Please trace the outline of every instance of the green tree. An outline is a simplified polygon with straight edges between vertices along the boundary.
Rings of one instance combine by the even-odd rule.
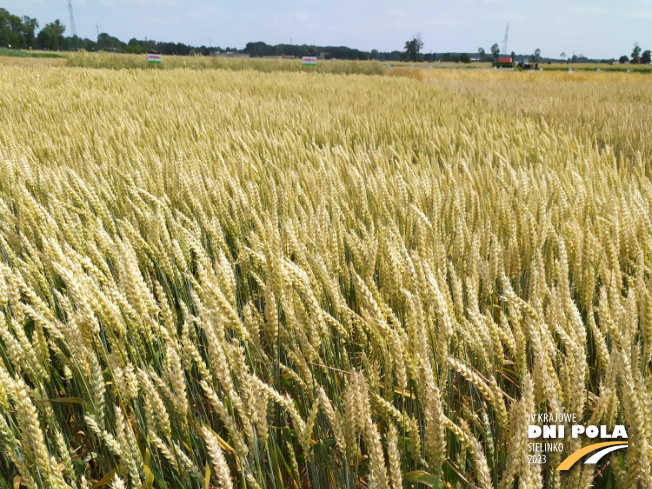
[[[63,51],[75,51],[82,48],[83,44],[83,39],[75,35],[76,36],[63,37],[60,42],[59,49]]]
[[[22,19],[23,29],[23,33],[25,37],[26,46],[31,48],[36,47],[36,30],[40,26],[36,18],[31,18],[25,15]]]
[[[106,33],[100,33],[98,37],[97,46],[98,50],[103,51],[124,52],[126,48],[126,44],[117,38],[110,35]],[[182,54],[175,51],[176,45],[173,43],[162,43],[165,44],[166,49],[162,50],[159,47],[159,50],[165,54]],[[183,54],[188,54],[187,52]]]
[[[5,8],[0,8],[0,46],[6,46],[10,43],[10,39],[9,18],[10,14]]]
[[[485,59],[486,54],[485,50],[481,47],[477,49],[479,50],[478,51],[479,55],[481,61],[484,61]]]
[[[126,47],[126,52],[132,54],[143,54],[147,52],[147,48],[144,44],[146,43],[141,42],[134,38],[131,38]]]
[[[95,41],[88,39],[84,39],[82,43],[82,49],[86,50],[87,51],[97,51],[97,44]]]
[[[265,44],[267,43],[260,41],[258,42],[250,42],[246,44],[245,48],[245,52],[249,54],[252,57],[262,57],[268,55],[273,55],[273,46]]]
[[[516,54],[513,50],[510,55],[510,58],[511,56],[513,62],[515,62],[516,58]]]
[[[629,62],[629,59],[627,55],[624,55],[619,58],[619,63],[624,64]]]
[[[23,32],[24,28],[21,18],[15,15],[10,15],[9,19],[10,33],[10,42],[13,48],[26,48],[26,40]]]
[[[405,43],[405,50],[408,60],[414,61],[418,61],[420,51],[423,47],[423,43],[421,39],[420,34],[416,34],[413,39]]]
[[[460,55],[460,62],[465,63],[471,63],[471,59],[469,54],[468,53],[464,53]]]
[[[65,27],[58,19],[51,23],[47,24],[39,33],[37,37],[37,46],[42,49],[53,50],[58,50],[60,46],[65,31]]]
[[[634,44],[634,48],[631,55],[632,63],[638,63],[639,61],[640,56],[641,52],[641,49],[637,42]]]
[[[494,60],[497,60],[500,54],[500,49],[498,44],[496,43],[494,43],[490,49]]]
[[[534,61],[537,62],[538,62],[541,52],[541,51],[538,47],[534,52]]]
[[[0,8],[0,46],[10,46],[14,48],[23,48],[27,47],[26,37],[24,31],[24,26],[21,18],[12,14],[4,8]]]
[[[379,59],[379,51],[376,49],[372,49],[371,52],[371,58],[372,60],[376,60]]]
[[[650,50],[645,50],[642,54],[641,59],[640,57],[640,62],[644,64],[650,64],[652,61],[652,51]]]

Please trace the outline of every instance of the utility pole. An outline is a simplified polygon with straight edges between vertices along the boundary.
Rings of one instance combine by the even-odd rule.
[[[96,25],[97,39],[99,42],[99,26],[96,22]]]
[[[212,47],[212,38],[209,37],[209,46],[208,46],[209,48]]]

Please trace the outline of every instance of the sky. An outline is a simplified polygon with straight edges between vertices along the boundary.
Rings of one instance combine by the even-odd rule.
[[[263,41],[269,44],[286,43],[324,45],[342,45],[367,51],[374,49],[381,51],[403,50],[405,42],[419,32],[424,43],[423,52],[475,52],[482,46],[488,53],[493,43],[501,45],[509,22],[508,51],[527,55],[540,48],[542,56],[557,57],[562,53],[584,55],[590,58],[612,58],[631,53],[636,41],[644,49],[652,49],[652,0],[550,0],[546,1],[516,0],[279,0],[72,0],[77,34],[94,40],[97,35],[96,27],[126,42],[132,38],[179,42],[196,46],[207,45],[242,49],[249,41]],[[68,27],[69,23],[67,0],[0,0],[0,6],[17,15],[36,17],[42,26],[58,18]]]

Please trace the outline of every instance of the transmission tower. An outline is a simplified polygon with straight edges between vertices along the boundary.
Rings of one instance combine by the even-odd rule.
[[[507,23],[507,25],[504,39],[503,44],[503,54],[507,55],[507,46],[509,30],[509,23]]]
[[[73,7],[71,1],[72,0],[68,0],[68,6],[70,21],[70,27],[72,36],[75,37],[77,36],[76,29],[73,12]]]

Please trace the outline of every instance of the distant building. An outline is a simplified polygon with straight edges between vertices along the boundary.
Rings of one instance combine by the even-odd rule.
[[[295,59],[295,56],[291,55],[288,55],[283,54],[279,55],[270,55],[262,56],[263,59]]]
[[[230,52],[214,52],[210,55],[214,57],[227,58],[249,58],[250,56],[249,54],[245,54]]]

